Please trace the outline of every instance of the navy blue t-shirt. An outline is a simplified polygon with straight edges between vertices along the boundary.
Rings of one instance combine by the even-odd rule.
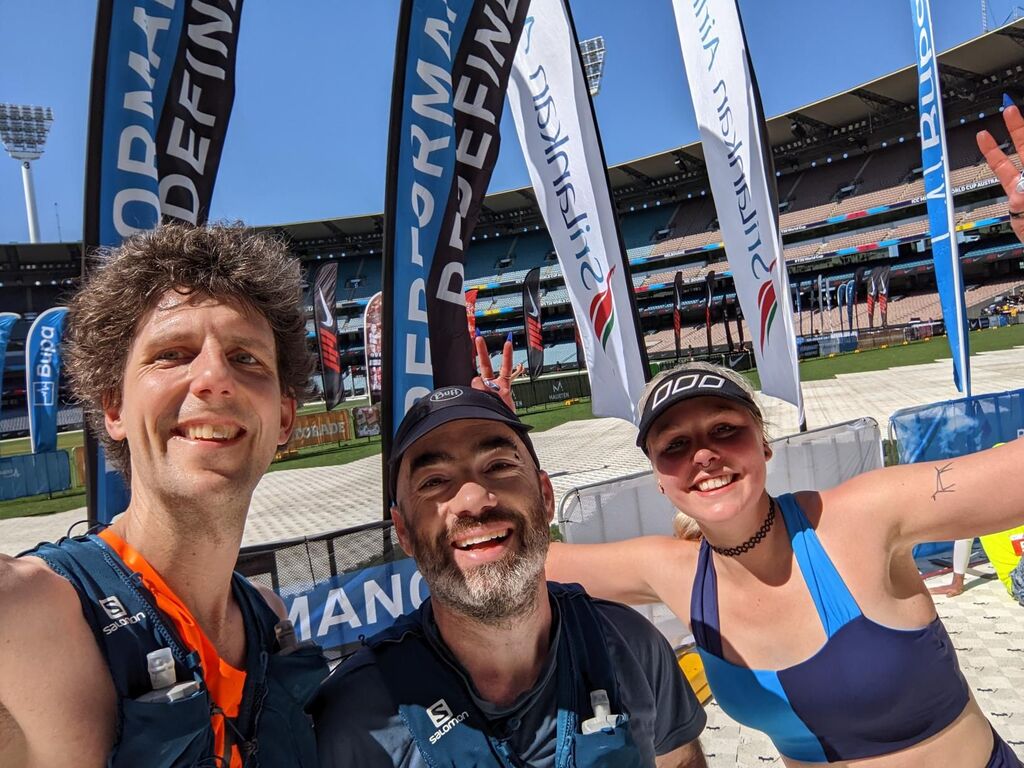
[[[646,764],[654,766],[656,755],[664,755],[698,738],[707,718],[680,669],[670,644],[643,616],[625,605],[594,599],[594,604],[603,623],[623,708],[630,715],[629,726]],[[321,768],[427,768],[399,713],[370,649],[363,649],[339,666],[325,683],[311,707],[315,720]],[[509,735],[509,744],[522,762],[541,768],[551,768],[554,763],[557,712],[555,663],[559,629],[556,614],[550,653],[535,685],[508,707],[499,707],[480,698],[465,672],[444,645],[428,610],[425,616],[426,639],[459,674],[479,711],[489,720],[492,733]]]

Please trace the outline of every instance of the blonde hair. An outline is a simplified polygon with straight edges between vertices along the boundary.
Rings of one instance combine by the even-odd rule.
[[[674,368],[663,369],[645,386],[637,407],[637,413],[643,413],[647,403],[652,394],[665,379],[677,373],[680,368],[703,371],[722,377],[733,383],[749,396],[752,403],[748,405],[741,403],[750,413],[766,444],[770,441],[766,421],[754,397],[754,389],[746,378],[732,369],[704,361],[693,361]],[[698,541],[703,538],[703,534],[696,520],[685,513],[677,509],[673,521],[673,533],[676,538],[691,541]]]
[[[677,510],[673,520],[673,534],[675,538],[690,541],[699,541],[703,538],[703,534],[696,520],[681,511]]]

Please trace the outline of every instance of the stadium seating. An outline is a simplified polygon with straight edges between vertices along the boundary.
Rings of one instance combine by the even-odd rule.
[[[965,302],[968,309],[977,308],[987,305],[996,297],[1007,294],[1024,284],[1024,280],[1018,274],[1015,278],[992,282],[977,286],[969,286],[965,293]]]
[[[652,244],[654,233],[668,226],[671,216],[675,210],[674,206],[657,206],[643,209],[620,216],[620,228],[624,243],[628,249],[632,247]]]

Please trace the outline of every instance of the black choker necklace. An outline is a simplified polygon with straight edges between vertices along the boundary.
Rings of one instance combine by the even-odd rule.
[[[775,519],[776,513],[776,507],[774,498],[769,497],[769,512],[765,520],[758,530],[746,541],[741,544],[734,547],[722,548],[709,543],[709,545],[714,552],[720,555],[728,557],[734,557],[745,553],[756,547],[765,537],[771,529]]]

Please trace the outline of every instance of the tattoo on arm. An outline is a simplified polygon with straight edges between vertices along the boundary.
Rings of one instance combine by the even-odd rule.
[[[935,501],[938,495],[945,493],[951,493],[955,487],[955,483],[945,484],[943,480],[943,474],[952,469],[952,463],[948,463],[942,467],[936,467],[936,489],[932,496],[932,500]]]

